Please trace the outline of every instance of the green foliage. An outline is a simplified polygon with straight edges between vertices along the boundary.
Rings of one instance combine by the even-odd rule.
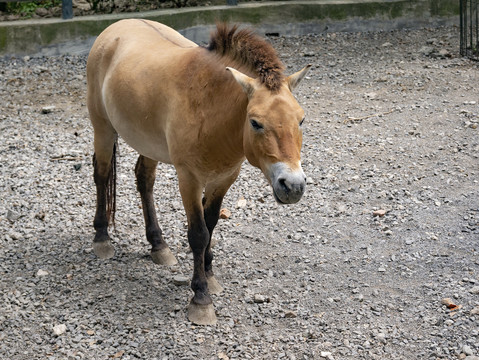
[[[24,2],[11,2],[7,3],[6,11],[7,13],[20,15],[23,18],[31,18],[34,13],[36,9],[41,7],[46,9],[57,6],[61,6],[61,0],[40,0],[42,1]]]

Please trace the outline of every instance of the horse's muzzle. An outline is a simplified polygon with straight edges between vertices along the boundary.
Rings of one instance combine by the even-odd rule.
[[[284,163],[278,162],[270,166],[270,178],[274,196],[277,202],[281,204],[292,204],[299,201],[304,193],[306,185],[306,178],[304,173],[301,168],[294,170]]]

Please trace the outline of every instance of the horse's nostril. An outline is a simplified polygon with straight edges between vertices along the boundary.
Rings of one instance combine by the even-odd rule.
[[[289,191],[290,189],[290,187],[289,187],[287,182],[285,178],[281,178],[279,179],[278,180],[278,181],[281,187],[284,191]]]

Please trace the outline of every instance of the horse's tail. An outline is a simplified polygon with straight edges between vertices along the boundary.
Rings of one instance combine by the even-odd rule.
[[[113,153],[112,153],[110,170],[106,184],[106,212],[108,223],[114,227],[115,225],[116,200],[116,183],[117,173],[116,175],[117,169],[117,157],[118,141],[116,138],[113,148]]]

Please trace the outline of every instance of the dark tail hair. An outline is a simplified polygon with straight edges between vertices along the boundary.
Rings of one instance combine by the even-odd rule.
[[[109,224],[115,227],[116,198],[116,186],[117,158],[116,160],[117,155],[118,141],[116,139],[113,148],[113,153],[112,153],[110,170],[106,184],[106,213]]]

